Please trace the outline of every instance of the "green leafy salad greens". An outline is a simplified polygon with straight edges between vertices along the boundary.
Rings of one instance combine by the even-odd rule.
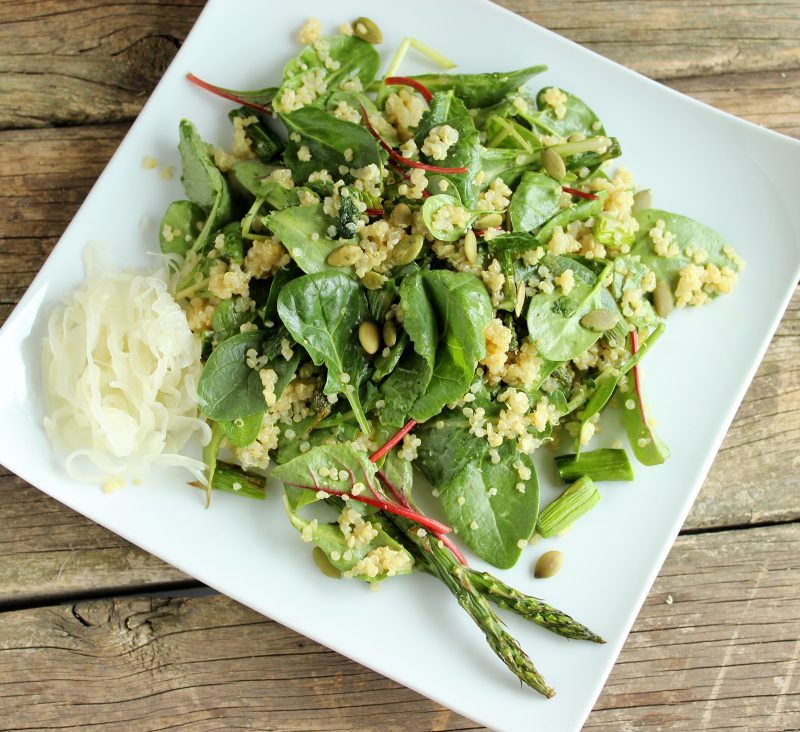
[[[544,66],[499,73],[396,76],[404,52],[417,49],[446,67],[452,64],[418,41],[407,39],[382,78],[375,44],[381,34],[373,22],[361,18],[340,35],[313,38],[268,89],[234,92],[190,77],[191,81],[241,105],[230,112],[234,141],[230,153],[204,142],[191,121],[180,122],[179,145],[187,199],[171,203],[160,226],[161,247],[174,266],[174,295],[203,344],[204,366],[198,388],[199,406],[213,429],[205,453],[208,488],[263,498],[266,469],[284,484],[286,513],[326,575],[376,582],[417,569],[441,579],[484,633],[491,648],[522,681],[549,697],[553,693],[495,613],[492,603],[570,638],[603,641],[568,615],[467,565],[456,541],[499,569],[514,565],[536,530],[546,537],[562,531],[601,499],[594,481],[633,479],[630,460],[620,445],[587,451],[604,408],[617,404],[634,454],[642,465],[660,464],[670,455],[646,414],[637,366],[661,334],[672,309],[700,305],[731,289],[743,264],[721,235],[684,216],[652,208],[650,191],[637,191],[628,171],[610,165],[622,149],[583,99],[551,85],[534,92],[528,84]],[[534,451],[557,440],[573,449],[556,466],[568,489],[541,513]],[[413,487],[415,468],[432,488],[441,521],[421,513]]]

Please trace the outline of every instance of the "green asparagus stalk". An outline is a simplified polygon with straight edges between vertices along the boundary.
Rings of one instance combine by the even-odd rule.
[[[599,449],[588,452],[583,452],[579,455],[572,454],[557,456],[554,461],[560,477],[566,484],[576,480],[585,475],[595,481],[632,481],[635,477],[625,449]]]
[[[546,683],[518,642],[504,628],[502,622],[492,609],[485,597],[474,586],[470,577],[470,570],[459,563],[450,551],[429,535],[419,537],[417,524],[397,516],[390,516],[391,520],[414,547],[429,570],[443,582],[457,599],[459,603],[483,632],[489,645],[494,652],[521,681],[548,698],[556,693]]]
[[[598,643],[605,643],[604,639],[568,615],[537,598],[525,594],[507,585],[489,573],[468,569],[468,575],[475,588],[499,607],[513,612],[530,621],[564,637],[580,640],[586,640]]]
[[[550,537],[564,530],[591,509],[600,499],[599,492],[591,479],[583,475],[538,515],[537,530],[543,537]]]
[[[254,499],[264,500],[266,496],[266,491],[265,487],[266,481],[262,476],[247,473],[237,465],[221,461],[216,461],[211,484],[212,489],[230,493]],[[192,483],[192,485],[203,488],[200,483]]]

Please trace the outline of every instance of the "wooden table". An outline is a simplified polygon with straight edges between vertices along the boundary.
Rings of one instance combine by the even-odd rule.
[[[291,729],[475,729],[475,724],[221,596],[203,594],[198,583],[59,504],[0,467],[0,728],[163,729],[167,727]],[[693,510],[660,575],[587,725],[586,730],[800,729],[800,367],[800,298],[797,294],[768,351]],[[0,2],[0,197],[0,320],[8,315],[88,191],[191,26],[203,4],[200,0],[57,0],[14,2]],[[505,6],[605,55],[713,105],[800,138],[800,2],[793,0],[694,2],[690,0],[502,0]]]

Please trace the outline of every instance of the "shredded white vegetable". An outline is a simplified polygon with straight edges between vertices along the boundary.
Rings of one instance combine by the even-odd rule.
[[[67,453],[66,470],[73,478],[103,483],[130,478],[152,465],[185,467],[202,481],[203,462],[178,454],[195,432],[208,441],[209,427],[197,416],[196,385],[200,372],[200,343],[190,330],[184,313],[169,293],[165,281],[159,274],[101,271],[87,260],[87,280],[50,317],[44,351],[45,384],[51,409],[43,424],[55,445]]]

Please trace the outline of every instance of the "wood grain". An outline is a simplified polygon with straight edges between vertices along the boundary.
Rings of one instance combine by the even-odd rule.
[[[81,124],[127,120],[135,116],[176,52],[195,20],[204,3],[200,0],[183,2],[179,0],[138,2],[98,3],[91,0],[49,0],[44,2],[27,2],[23,12],[17,2],[2,2],[0,8],[0,127],[35,127],[56,124]]]
[[[603,55],[653,78],[664,79],[721,73],[747,72],[780,69],[796,69],[800,64],[800,5],[794,0],[776,0],[754,3],[749,0],[726,0],[722,2],[697,2],[693,0],[639,0],[635,2],[618,2],[614,0],[535,0],[500,0],[499,4]]]
[[[200,0],[151,0],[145,3],[133,2],[98,3],[87,0],[52,0],[27,4],[22,20],[18,3],[0,2],[0,127],[30,127],[130,120],[134,117],[184,39],[203,4]],[[502,5],[608,57],[659,80],[745,72],[757,88],[769,77],[752,76],[752,72],[796,71],[800,64],[800,5],[794,0],[773,0],[756,4],[742,0],[729,0],[711,5],[690,0],[652,0],[622,3],[611,0],[537,0],[502,0]],[[786,88],[780,83],[781,93],[788,96]],[[714,95],[719,85],[708,88]],[[796,97],[789,102],[796,110]],[[755,101],[763,96],[759,88]]]
[[[187,724],[197,729],[241,727],[279,730],[408,729],[476,729],[473,723],[221,596],[204,597],[104,599],[0,614],[0,729],[42,727],[154,730]],[[584,730],[743,729],[764,731],[791,729],[800,722],[800,609],[795,601],[800,579],[800,525],[789,525],[679,538]]]

